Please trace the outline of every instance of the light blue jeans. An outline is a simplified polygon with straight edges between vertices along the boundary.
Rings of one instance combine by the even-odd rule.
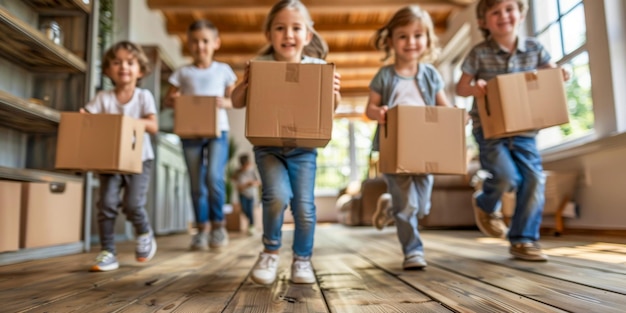
[[[486,179],[483,184],[483,192],[476,199],[477,205],[487,213],[492,213],[501,206],[500,200],[504,192],[515,191],[516,196],[515,210],[511,220],[508,238],[512,244],[538,241],[540,236],[539,232],[545,200],[544,192],[545,186],[545,176],[543,172],[541,160],[534,137],[517,136],[499,139],[485,139],[481,128],[473,131],[474,136],[479,147],[479,152],[481,167],[490,173],[491,177]]]
[[[418,229],[418,216],[422,217],[429,214],[431,205],[431,196],[434,179],[432,175],[407,175],[383,174],[387,183],[388,191],[391,195],[392,199],[392,205],[391,209],[396,225],[397,235],[402,247],[404,256],[423,255],[423,244],[420,237]]]
[[[183,139],[182,143],[185,160],[189,174],[190,186],[196,224],[203,224],[209,222],[220,222],[224,220],[223,206],[225,202],[225,172],[228,159],[229,148],[227,131],[222,131],[221,137],[210,139]]]
[[[266,250],[275,251],[281,247],[283,218],[287,205],[291,207],[295,225],[293,245],[292,249],[295,257],[309,258],[312,254],[316,219],[316,208],[314,202],[314,189],[315,183],[317,150],[308,148],[256,147],[254,149],[256,161],[262,183],[263,231],[263,243]]]

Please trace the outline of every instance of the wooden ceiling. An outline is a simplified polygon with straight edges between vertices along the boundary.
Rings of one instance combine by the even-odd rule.
[[[309,11],[315,24],[315,28],[328,43],[330,52],[326,61],[335,63],[342,77],[342,94],[345,98],[363,96],[367,94],[370,80],[382,64],[381,60],[382,54],[374,49],[371,40],[375,30],[381,27],[399,8],[411,4],[417,4],[429,12],[435,25],[436,31],[440,38],[445,33],[448,21],[456,11],[472,3],[475,0],[303,0]],[[239,76],[247,60],[252,59],[265,44],[266,40],[262,33],[262,24],[275,0],[147,0],[149,8],[162,11],[166,21],[166,28],[170,34],[178,36],[185,47],[187,27],[196,19],[207,19],[213,22],[219,30],[222,43],[221,48],[215,53],[215,59],[230,64]]]

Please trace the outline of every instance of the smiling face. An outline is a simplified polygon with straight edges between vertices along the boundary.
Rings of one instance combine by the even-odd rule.
[[[137,82],[143,75],[140,64],[135,54],[125,49],[118,49],[115,53],[115,57],[110,61],[108,66],[105,70],[105,74],[112,80],[116,87],[127,86],[136,86]]]
[[[479,20],[480,26],[490,32],[491,36],[496,37],[502,37],[516,34],[518,27],[525,17],[520,10],[518,2],[514,0],[506,0],[496,4],[487,10],[485,13],[484,19]]]
[[[279,61],[296,62],[300,63],[304,47],[311,41],[312,35],[307,28],[306,20],[298,10],[286,8],[278,12],[272,22],[266,34],[267,38],[274,50],[274,58]]]
[[[403,26],[399,26],[394,28],[389,39],[389,45],[394,50],[397,61],[408,62],[415,61],[419,61],[425,51],[427,51],[429,43],[428,33],[420,21],[413,21]]]
[[[188,47],[193,59],[195,64],[200,64],[211,63],[215,50],[219,49],[220,45],[220,41],[218,36],[213,30],[206,28],[201,28],[188,33]]]

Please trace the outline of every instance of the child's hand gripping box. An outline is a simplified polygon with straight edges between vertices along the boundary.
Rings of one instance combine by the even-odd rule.
[[[488,81],[486,98],[477,98],[478,110],[483,131],[484,137],[488,139],[514,136],[525,132],[568,123],[569,120],[565,90],[562,78],[562,72],[560,68],[532,71],[499,75]]]
[[[387,124],[380,125],[379,134],[380,158],[380,171],[384,173],[401,174],[458,174],[465,175],[467,171],[465,124],[466,111],[464,109],[447,107],[399,105],[387,110]]]
[[[55,168],[64,169],[118,173],[142,173],[142,153],[145,129],[145,124],[141,121],[125,115],[105,114],[85,114],[74,112],[63,112],[61,116],[58,134]]]
[[[184,95],[176,98],[174,110],[174,133],[183,138],[213,138],[220,137],[220,132],[218,127],[219,115],[219,109],[216,102],[216,97],[202,96],[188,96]]]
[[[250,63],[249,84],[247,99],[246,124],[246,137],[255,146],[317,147],[324,147],[331,140],[334,111],[334,94],[333,90],[334,72],[334,64],[309,64],[263,61],[253,61]]]

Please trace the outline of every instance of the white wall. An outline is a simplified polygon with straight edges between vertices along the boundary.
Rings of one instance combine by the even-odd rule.
[[[113,43],[122,40],[129,40],[138,44],[147,45],[157,45],[166,56],[172,61],[172,65],[176,68],[188,62],[188,59],[182,55],[182,51],[181,44],[177,37],[169,35],[166,30],[166,22],[160,11],[154,11],[149,9],[145,1],[131,0],[114,0],[114,16]]]

